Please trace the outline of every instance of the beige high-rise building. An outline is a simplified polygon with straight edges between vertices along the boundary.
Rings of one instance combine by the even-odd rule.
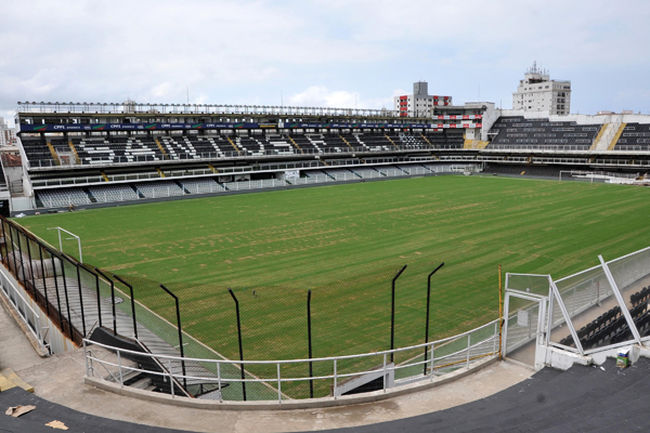
[[[566,80],[551,80],[547,71],[538,67],[535,61],[532,67],[527,71],[524,78],[520,82],[516,92],[513,93],[513,109],[517,110],[537,112],[542,112],[552,115],[568,115],[570,111],[571,87],[571,82]]]

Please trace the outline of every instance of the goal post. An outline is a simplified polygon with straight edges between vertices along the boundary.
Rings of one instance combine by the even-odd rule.
[[[83,264],[83,260],[81,240],[79,236],[59,226],[55,227],[51,227],[46,230],[55,230],[57,231],[59,251],[63,252],[63,240],[77,240],[77,245],[79,258],[79,262]],[[63,233],[64,234],[71,237],[64,237]]]
[[[617,172],[595,171],[573,170],[561,170],[559,174],[559,181],[568,180],[574,180],[592,183],[596,182],[601,183],[626,184],[635,184],[639,173],[623,173]]]
[[[592,184],[594,179],[592,175],[593,172],[578,170],[561,170],[559,173],[559,181],[568,180],[575,180],[588,181]]]

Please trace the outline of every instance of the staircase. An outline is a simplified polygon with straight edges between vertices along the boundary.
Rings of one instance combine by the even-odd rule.
[[[48,139],[46,142],[46,144],[50,152],[55,163],[55,165],[60,165],[60,160],[58,155],[52,144]]]
[[[81,163],[80,158],[77,151],[76,147],[74,145],[73,141],[70,139],[68,142],[68,144],[75,158],[76,164],[80,164]]]
[[[431,147],[433,147],[432,143],[431,143],[425,135],[421,133],[422,134],[420,134],[423,140]]]
[[[297,150],[302,154],[304,153],[302,149],[300,147],[290,135],[287,136],[288,139]]]
[[[236,145],[232,139],[228,136],[226,136],[226,138],[227,140],[234,149],[238,154],[241,154],[241,152],[239,148]]]
[[[625,129],[626,123],[621,123],[618,128],[613,138],[609,144],[607,150],[613,150],[615,146],[622,134],[624,129]]]
[[[344,143],[352,150],[354,150],[354,149],[349,142],[344,136],[340,135],[339,136]]]
[[[590,148],[590,151],[602,151],[607,150],[612,139],[616,131],[619,124],[617,123],[605,123],[601,128]]]
[[[385,134],[385,138],[395,147],[397,147],[396,143],[394,142],[388,134]]]
[[[165,149],[162,145],[158,137],[156,137],[155,136],[154,141],[156,144],[162,155],[166,158],[168,155],[167,151]]]

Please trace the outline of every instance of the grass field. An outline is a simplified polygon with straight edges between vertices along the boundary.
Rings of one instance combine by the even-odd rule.
[[[245,354],[248,359],[302,358],[307,356],[305,305],[308,289],[312,289],[314,357],[388,349],[390,326],[390,280],[404,263],[409,266],[397,284],[396,347],[423,342],[427,273],[443,260],[446,264],[433,279],[431,336],[438,338],[460,332],[497,317],[497,263],[510,272],[550,273],[557,278],[596,264],[599,252],[609,259],[650,245],[650,188],[505,178],[444,176],[341,185],[126,206],[23,218],[19,222],[55,246],[55,232],[45,228],[59,225],[78,234],[83,240],[85,262],[116,273],[135,283],[136,299],[173,321],[173,310],[156,285],[162,281],[180,297],[184,329],[229,358],[238,358],[234,306],[226,287],[232,287],[241,302]],[[76,255],[71,242],[66,250]]]

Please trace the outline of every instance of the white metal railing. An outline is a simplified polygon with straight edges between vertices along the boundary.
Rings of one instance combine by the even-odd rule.
[[[41,315],[34,309],[29,301],[22,295],[20,290],[16,287],[16,283],[12,276],[6,271],[4,267],[0,266],[0,287],[8,300],[12,303],[16,310],[27,326],[30,332],[35,338],[41,348],[45,353],[49,352],[48,346],[45,341],[45,337],[48,329],[47,322],[41,318]]]
[[[224,159],[234,159],[276,157],[286,155],[302,156],[307,155],[319,156],[358,153],[388,152],[395,153],[404,153],[416,151],[449,150],[455,150],[475,153],[477,151],[470,149],[464,149],[460,146],[448,145],[439,145],[429,146],[425,145],[417,146],[396,145],[382,146],[387,149],[379,149],[380,146],[364,146],[346,147],[341,149],[330,147],[325,147],[321,149],[308,148],[297,151],[279,151],[275,149],[268,149],[253,151],[228,151],[191,154],[178,154],[174,156],[148,155],[115,156],[110,159],[78,164],[73,160],[63,163],[48,159],[30,161],[30,169],[44,168],[97,167],[105,165],[130,165],[136,163],[151,163],[189,161],[199,162],[204,161],[212,161]]]
[[[290,106],[283,105],[278,106],[234,104],[162,103],[147,103],[129,102],[123,103],[77,102],[73,103],[59,102],[26,102],[18,102],[18,113],[26,115],[32,113],[82,113],[140,115],[154,116],[179,114],[216,115],[257,115],[261,114],[294,115],[298,116],[307,115],[325,115],[334,116],[394,118],[403,120],[398,110],[361,108]]]
[[[84,351],[86,362],[86,376],[104,378],[95,371],[95,364],[100,365],[112,380],[118,382],[121,387],[127,386],[123,379],[128,372],[138,372],[146,375],[167,377],[180,383],[191,380],[193,387],[202,384],[216,385],[220,391],[227,384],[234,385],[244,383],[260,383],[274,388],[279,403],[293,398],[286,395],[282,390],[283,384],[314,381],[326,381],[330,384],[331,394],[330,398],[337,399],[339,395],[339,388],[344,380],[369,374],[378,373],[399,376],[394,385],[426,380],[431,381],[435,378],[460,368],[469,369],[475,361],[496,357],[499,351],[499,327],[500,319],[496,319],[481,326],[457,335],[434,341],[395,349],[358,354],[302,359],[274,360],[251,360],[213,359],[182,357],[163,354],[149,354],[116,347],[84,339]],[[282,366],[304,366],[301,371],[306,371],[309,363],[328,364],[330,373],[308,376],[281,376]],[[129,355],[154,359],[164,366],[170,366],[164,371],[154,371],[135,366],[126,365],[122,360]],[[213,371],[216,375],[207,377],[173,372],[172,364],[187,363],[199,363],[205,367],[205,371]],[[268,376],[254,375],[257,366],[275,366],[273,375]],[[243,365],[247,374],[243,379],[237,375],[225,376],[225,371]],[[103,359],[93,347],[101,348],[114,353],[117,357],[110,359]],[[411,355],[404,361],[394,365],[389,359],[400,354]],[[358,367],[341,369],[341,362],[355,360]],[[374,358],[382,359],[381,367],[367,368]],[[384,379],[383,391],[387,392],[390,384]],[[174,387],[171,385],[169,392],[174,395]],[[299,395],[294,398],[308,398],[306,395]],[[226,400],[221,393],[218,400]],[[426,350],[427,359],[423,356]]]
[[[557,287],[560,298],[556,300],[549,287],[549,292],[543,295],[551,302],[562,302],[566,310],[565,312],[554,309],[555,305],[551,305],[546,322],[548,336],[547,343],[557,348],[575,353],[577,349],[551,340],[551,332],[563,324],[573,325],[573,319],[588,310],[600,304],[617,293],[621,297],[622,293],[634,288],[642,281],[650,276],[650,246],[556,280],[548,280]],[[508,340],[515,339],[515,341],[506,342],[507,347],[514,346],[520,347],[536,337],[529,332],[527,334],[507,335]],[[512,274],[508,273],[506,281],[506,289],[515,292],[528,290],[524,283],[515,286],[515,291],[509,284],[510,276],[537,277],[551,278],[547,275],[525,274]],[[591,354],[629,345],[631,340],[605,346],[592,348],[584,351],[585,356]],[[616,287],[606,280],[605,267],[611,270]],[[517,311],[513,311],[507,319],[509,322],[516,321]],[[622,310],[628,310],[622,299],[617,299],[617,304]],[[523,306],[520,310],[527,311],[536,308],[536,304]],[[644,342],[650,341],[650,335],[640,338]]]

